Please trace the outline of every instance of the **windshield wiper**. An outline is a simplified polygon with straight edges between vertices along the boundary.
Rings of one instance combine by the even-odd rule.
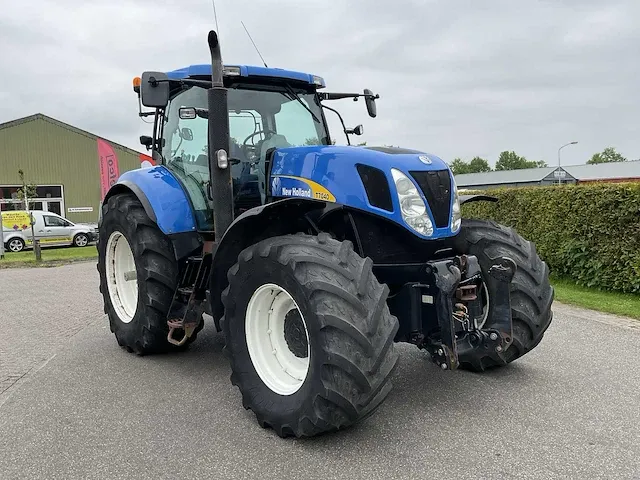
[[[302,100],[295,92],[287,83],[283,83],[288,92],[311,114],[313,118],[317,123],[322,123],[312,111]]]

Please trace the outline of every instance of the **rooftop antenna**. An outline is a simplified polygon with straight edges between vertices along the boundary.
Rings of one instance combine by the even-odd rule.
[[[212,0],[213,9],[214,13],[214,18],[216,26],[216,31],[218,35],[220,35],[220,31],[219,29],[217,15],[216,11],[215,0]]]
[[[268,67],[258,48],[252,38],[243,21],[241,21],[242,24],[248,36],[261,59],[265,67],[268,68]]]

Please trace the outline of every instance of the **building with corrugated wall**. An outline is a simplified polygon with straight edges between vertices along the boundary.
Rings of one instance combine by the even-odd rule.
[[[52,211],[74,222],[97,222],[99,205],[105,188],[116,180],[119,174],[140,167],[141,160],[140,153],[42,114],[41,113],[0,124],[0,207],[3,211],[23,209],[25,205],[17,198],[17,191],[20,186],[19,170],[23,170],[26,183],[37,185],[36,196],[30,203],[30,209]]]
[[[598,164],[573,165],[562,167],[548,167],[525,169],[496,171],[455,175],[457,186],[462,189],[473,190],[481,190],[493,188],[507,188],[537,186],[545,186],[557,184],[572,184],[592,182],[640,182],[640,160]]]

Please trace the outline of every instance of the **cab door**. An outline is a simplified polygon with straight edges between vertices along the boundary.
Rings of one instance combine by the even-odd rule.
[[[41,244],[46,245],[67,245],[72,243],[72,229],[73,225],[65,219],[54,214],[43,213],[42,215],[44,226],[44,232],[41,240]]]

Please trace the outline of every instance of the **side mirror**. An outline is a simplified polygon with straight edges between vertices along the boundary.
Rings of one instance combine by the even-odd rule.
[[[141,79],[140,91],[141,97],[141,102],[145,107],[156,108],[163,108],[167,106],[169,100],[170,88],[168,77],[164,72],[143,72]]]
[[[365,102],[368,113],[370,117],[375,118],[377,114],[377,110],[375,102],[375,99],[379,98],[379,95],[374,95],[370,89],[364,89]]]
[[[188,141],[192,141],[193,139],[193,133],[191,129],[187,127],[183,127],[181,130],[180,135],[183,140]]]
[[[152,145],[153,141],[152,137],[144,135],[142,136],[140,136],[140,143],[145,146],[147,150],[150,150]]]
[[[358,125],[352,129],[347,129],[346,132],[348,134],[354,134],[359,136],[363,134],[363,127],[362,125]]]
[[[194,119],[197,117],[197,113],[195,108],[191,107],[182,107],[180,108],[179,109],[179,118],[182,119]]]

